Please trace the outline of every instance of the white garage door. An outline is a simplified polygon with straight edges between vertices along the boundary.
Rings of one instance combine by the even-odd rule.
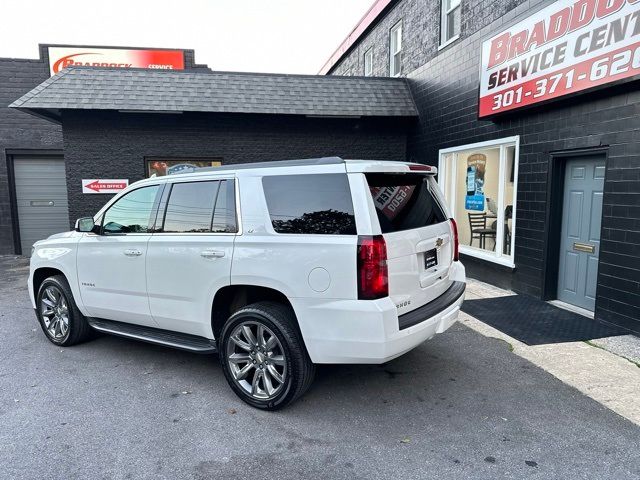
[[[52,234],[69,230],[69,221],[65,166],[64,159],[60,157],[14,157],[14,169],[16,196],[22,255],[29,255],[33,243]]]

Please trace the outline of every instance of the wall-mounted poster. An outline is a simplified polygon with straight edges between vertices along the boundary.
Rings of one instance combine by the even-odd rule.
[[[484,185],[486,162],[486,156],[483,154],[471,154],[467,160],[466,185],[465,210],[484,211],[485,206]]]

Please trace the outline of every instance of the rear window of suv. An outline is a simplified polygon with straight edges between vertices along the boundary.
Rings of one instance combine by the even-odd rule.
[[[381,174],[366,174],[368,185],[374,202],[382,233],[387,233],[418,228],[444,222],[446,217],[442,209],[433,196],[429,182],[429,177],[422,174]]]
[[[277,233],[294,234],[329,234],[356,235],[356,229],[355,220],[347,174],[308,174],[301,175],[264,176],[262,182],[271,221],[274,229]]]

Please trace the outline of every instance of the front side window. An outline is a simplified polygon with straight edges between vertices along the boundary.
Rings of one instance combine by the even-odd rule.
[[[102,220],[102,230],[104,234],[149,233],[152,227],[152,217],[155,217],[155,203],[159,188],[158,184],[153,186],[143,187],[132,191],[126,194],[114,203],[107,211]]]
[[[364,57],[364,75],[367,76],[372,76],[373,74],[373,47],[371,47],[365,52]]]
[[[460,243],[460,252],[492,261],[513,267],[513,258],[515,233],[515,214],[518,160],[518,137],[511,138],[452,148],[440,151],[439,174],[439,181],[449,207],[457,223]]]
[[[395,77],[401,75],[402,37],[402,22],[398,22],[390,31],[390,75]]]
[[[171,188],[164,215],[164,220],[161,232],[166,233],[232,233],[236,231],[235,204],[233,181],[229,180],[210,181],[175,183]]]
[[[441,35],[440,44],[444,45],[455,40],[460,35],[461,27],[461,0],[442,0],[441,7]]]
[[[273,228],[277,233],[298,234],[333,234],[356,235],[356,227],[351,194],[346,174],[310,174],[306,175],[265,176],[262,181],[267,205]]]

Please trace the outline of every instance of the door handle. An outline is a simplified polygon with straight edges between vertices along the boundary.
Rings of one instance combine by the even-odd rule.
[[[204,258],[211,259],[224,257],[225,256],[225,252],[224,251],[214,250],[204,250],[199,254]]]
[[[123,252],[126,256],[134,257],[142,255],[142,253],[140,250],[134,249],[128,249]]]
[[[595,246],[596,245],[583,243],[575,242],[573,245],[573,250],[581,252],[591,253],[591,254],[595,253]]]

